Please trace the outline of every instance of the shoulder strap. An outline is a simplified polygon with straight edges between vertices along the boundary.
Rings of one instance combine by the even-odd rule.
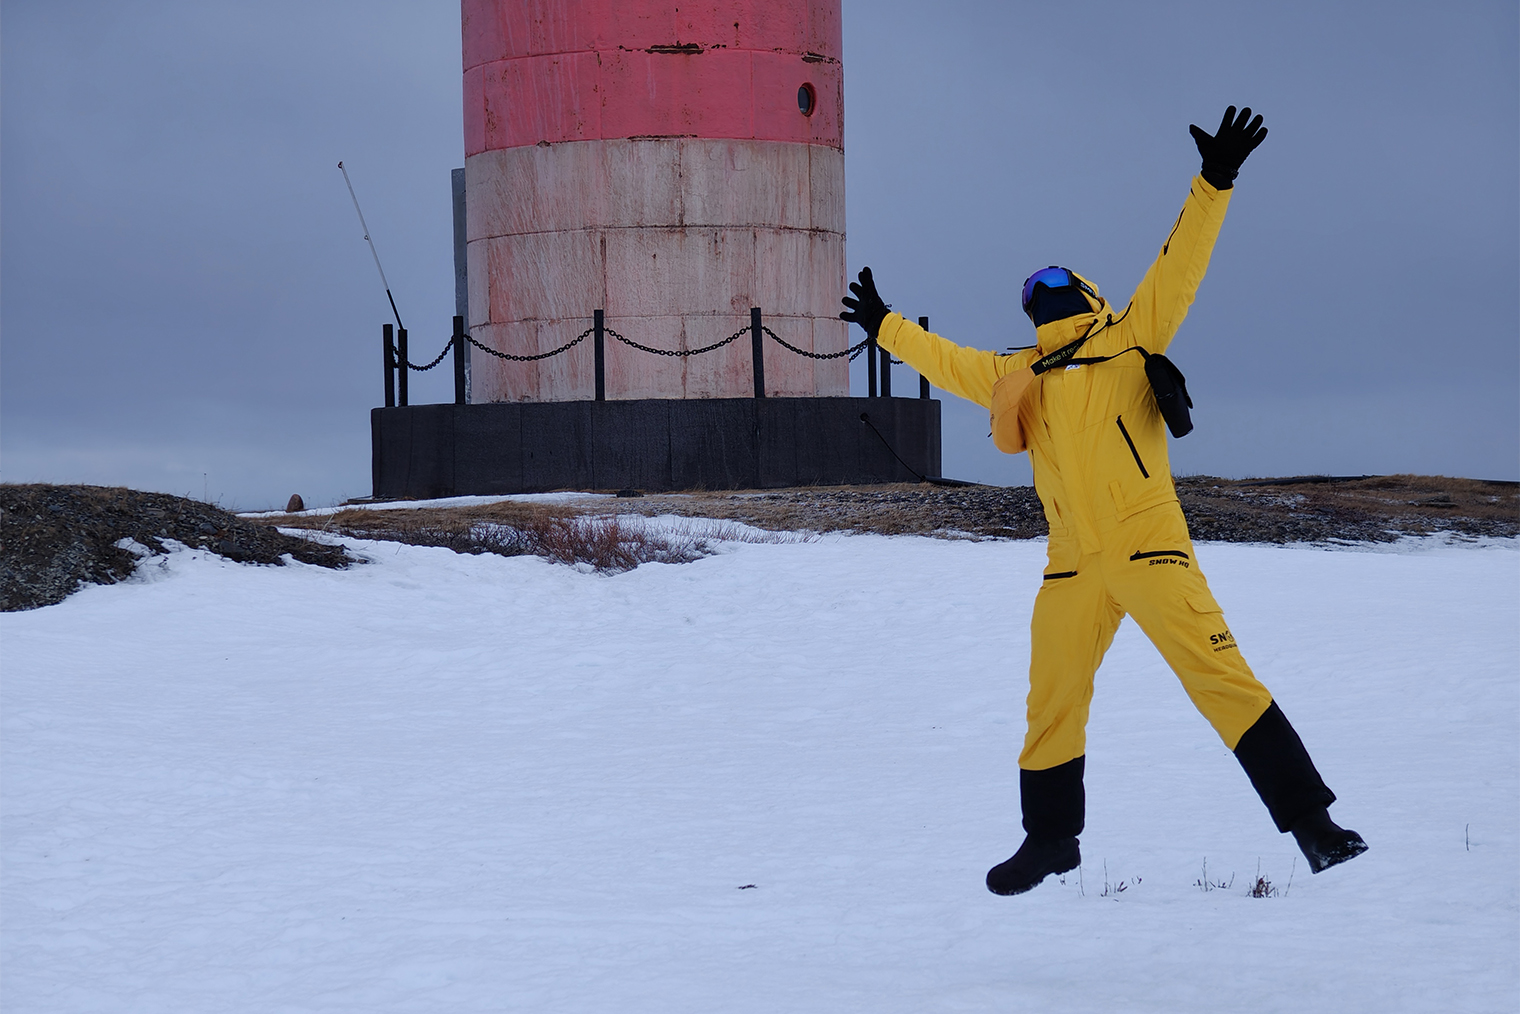
[[[1078,339],[1038,360],[1030,366],[1033,374],[1037,376],[1058,366],[1069,364],[1081,364],[1103,362],[1118,356],[1080,359],[1074,358],[1077,351],[1091,338],[1124,318],[1130,312],[1127,306],[1124,312],[1116,321],[1110,313],[1103,325],[1098,328],[1096,317],[1085,333]],[[1124,351],[1145,351],[1136,346]]]
[[[1072,360],[1076,353],[1093,335],[1097,333],[1094,329],[1097,323],[1096,317],[1085,333],[1074,341],[1039,359],[1030,366],[1032,373],[1037,376],[1066,363]],[[1113,322],[1110,316],[1109,323]]]
[[[1102,363],[1115,359],[1129,352],[1139,351],[1147,360],[1151,354],[1141,347],[1133,346],[1115,354],[1104,357],[1086,357],[1080,358],[1068,357],[1067,362],[1071,365],[1082,365]]]

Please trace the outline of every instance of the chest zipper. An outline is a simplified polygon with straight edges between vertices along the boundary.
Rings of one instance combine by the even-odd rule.
[[[1119,429],[1143,477],[1149,479],[1149,474],[1129,433],[1123,423],[1121,415],[1115,419]]]

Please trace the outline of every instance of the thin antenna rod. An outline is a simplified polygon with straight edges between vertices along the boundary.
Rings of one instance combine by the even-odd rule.
[[[400,318],[379,258],[350,180],[342,161],[337,165],[342,173],[351,196],[363,230],[365,240],[369,245],[384,287],[388,299],[396,319],[398,331],[404,328]]]

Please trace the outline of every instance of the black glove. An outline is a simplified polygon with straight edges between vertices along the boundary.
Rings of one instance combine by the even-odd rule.
[[[841,301],[847,310],[840,313],[840,318],[848,322],[860,324],[870,338],[875,338],[889,309],[877,292],[870,267],[864,267],[859,273],[859,281],[850,283],[849,288],[856,298],[843,297]]]
[[[1190,131],[1202,158],[1201,176],[1216,189],[1230,189],[1241,165],[1250,154],[1267,136],[1268,131],[1261,126],[1263,118],[1259,115],[1251,121],[1251,108],[1245,107],[1236,118],[1236,108],[1232,105],[1227,108],[1216,134],[1211,137],[1196,125],[1190,125]]]

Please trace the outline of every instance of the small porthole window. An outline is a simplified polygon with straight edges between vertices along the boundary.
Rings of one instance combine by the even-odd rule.
[[[817,104],[816,91],[811,84],[805,83],[799,88],[797,97],[799,109],[804,116],[812,116]]]

